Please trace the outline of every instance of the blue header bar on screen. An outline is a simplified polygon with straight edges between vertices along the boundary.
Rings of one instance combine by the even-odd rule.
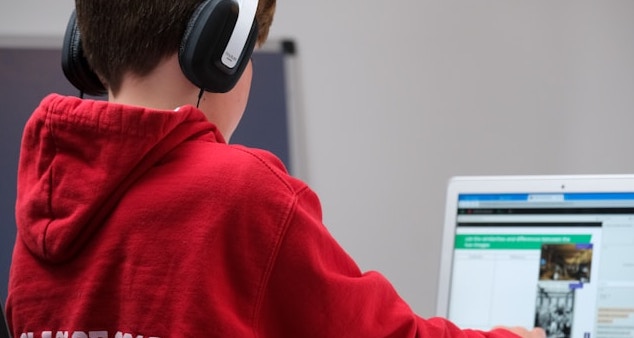
[[[597,201],[618,200],[623,201],[630,200],[634,201],[634,192],[612,192],[608,193],[529,193],[501,193],[479,194],[460,194],[458,198],[459,202],[512,202],[556,200],[563,201]]]

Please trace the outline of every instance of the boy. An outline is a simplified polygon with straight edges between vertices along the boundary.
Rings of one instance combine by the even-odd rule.
[[[20,159],[17,206],[18,235],[13,257],[6,314],[13,334],[21,337],[516,337],[504,328],[490,332],[462,331],[441,318],[426,320],[416,316],[379,273],[361,273],[352,259],[343,251],[321,223],[321,209],[316,195],[302,182],[288,175],[280,161],[268,152],[227,144],[246,107],[252,72],[249,59],[253,45],[265,42],[274,11],[276,0],[243,0],[238,6],[232,0],[76,0],[77,24],[82,34],[70,34],[65,45],[64,68],[69,80],[85,92],[107,90],[108,102],[52,95],[44,99],[25,127]],[[543,332],[511,329],[526,337],[541,337]],[[80,56],[85,55],[91,69],[83,69]],[[90,83],[92,69],[99,83]]]

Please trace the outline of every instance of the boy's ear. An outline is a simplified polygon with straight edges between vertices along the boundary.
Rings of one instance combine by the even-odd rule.
[[[73,11],[69,20],[64,37],[62,49],[62,69],[64,74],[71,84],[83,93],[96,96],[104,95],[108,92],[97,76],[92,70],[87,61],[83,53],[83,49],[81,43],[81,38],[79,30],[77,26],[76,17],[76,12]]]
[[[184,35],[179,52],[179,63],[184,74],[194,85],[207,91],[222,93],[230,91],[239,80],[250,59],[256,43],[258,34],[255,16],[258,5],[258,0],[242,0],[240,4],[235,0],[207,0],[202,2],[191,17]]]

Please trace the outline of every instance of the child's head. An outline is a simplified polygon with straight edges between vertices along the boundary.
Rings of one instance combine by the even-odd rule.
[[[189,20],[196,9],[204,0],[76,0],[77,21],[81,32],[84,54],[94,70],[113,93],[117,93],[125,75],[130,74],[140,77],[147,75],[162,61],[178,52]],[[264,44],[273,18],[276,0],[260,0],[256,14],[258,29],[257,44]]]

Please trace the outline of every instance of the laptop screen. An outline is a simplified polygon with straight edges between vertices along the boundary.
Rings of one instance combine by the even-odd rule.
[[[545,329],[549,337],[634,337],[634,188],[630,191],[566,191],[565,186],[556,190],[548,191],[535,187],[529,192],[508,191],[479,193],[473,192],[456,192],[451,211],[453,215],[447,219],[452,222],[451,256],[445,290],[446,298],[440,314],[446,316],[458,325],[465,328],[488,329],[498,325],[538,326]]]

